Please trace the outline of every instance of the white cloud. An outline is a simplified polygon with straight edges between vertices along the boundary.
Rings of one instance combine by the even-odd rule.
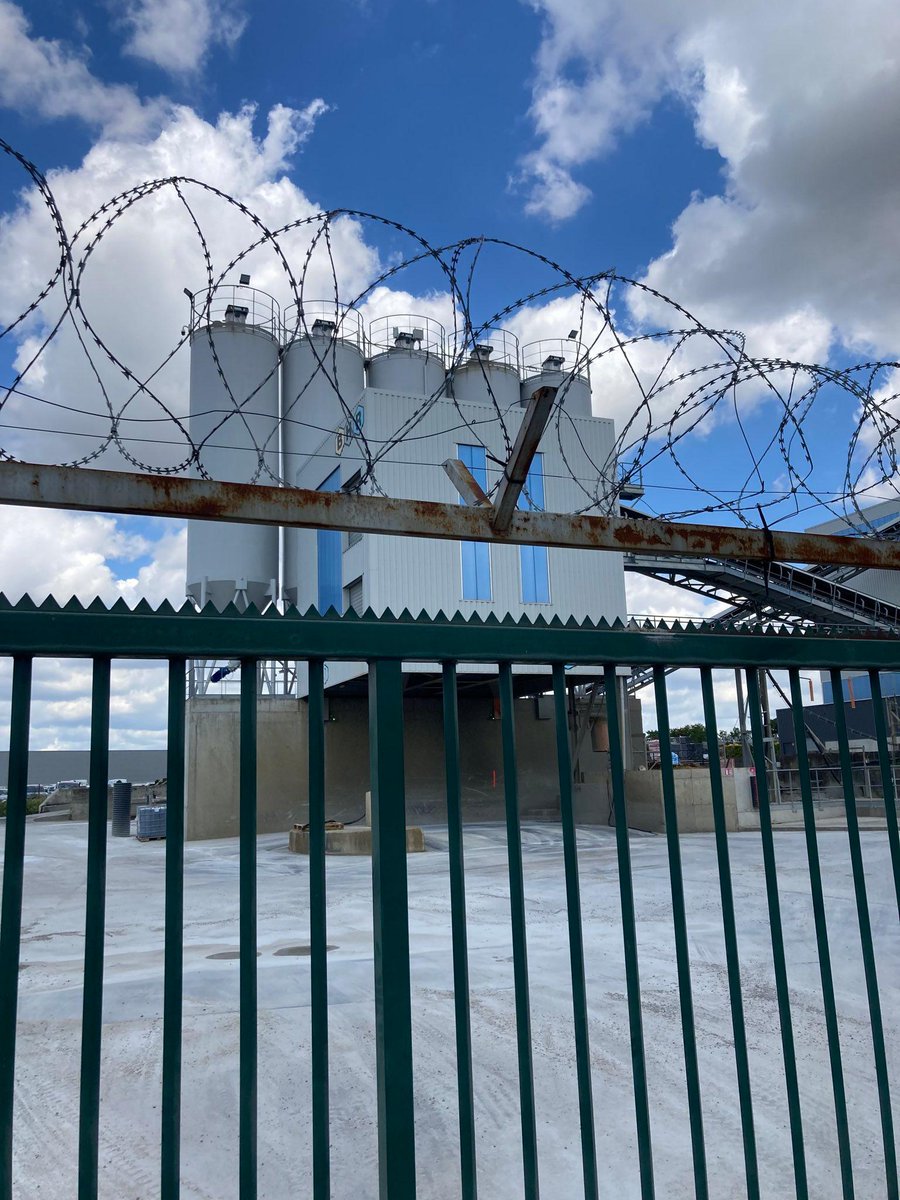
[[[651,577],[629,572],[625,577],[628,614],[659,617],[676,617],[680,619],[707,618],[722,610],[724,606],[716,601],[673,586]]]
[[[67,321],[26,377],[22,387],[74,412],[17,396],[4,409],[6,422],[58,431],[41,436],[31,432],[5,442],[14,452],[37,461],[75,461],[100,448],[110,424],[107,402],[125,414],[121,429],[135,458],[149,466],[173,467],[184,461],[190,448],[184,435],[162,410],[162,403],[182,418],[187,414],[188,348],[184,344],[169,362],[189,313],[182,288],[204,289],[207,251],[216,277],[241,250],[260,239],[262,226],[272,230],[313,217],[320,210],[286,175],[287,166],[327,106],[317,99],[301,111],[275,105],[261,134],[256,131],[257,112],[249,106],[209,124],[187,107],[175,107],[159,132],[149,137],[101,136],[78,166],[49,172],[48,181],[69,231],[87,221],[86,231],[73,247],[78,259],[101,232],[103,236],[91,248],[79,286],[80,301],[91,331]],[[41,197],[32,189],[0,224],[0,246],[11,280],[0,300],[0,321],[15,320],[51,276],[58,253]],[[378,259],[355,221],[335,220],[331,228],[331,247],[342,288],[355,295],[378,273]],[[245,257],[229,278],[236,282],[237,271],[251,272],[254,286],[289,302],[289,284],[282,260],[266,242]],[[59,286],[18,330],[17,364],[21,370],[63,309]],[[140,194],[106,230],[107,211],[100,211],[109,199],[150,179],[166,179],[185,174],[210,186],[182,183],[179,191],[168,185]],[[308,294],[328,296],[334,288],[326,243],[321,239],[307,269]],[[294,272],[300,277],[315,225],[303,224],[278,240]],[[134,378],[126,378],[93,343],[93,333]],[[159,404],[146,393],[135,396],[134,380],[147,381]],[[120,466],[122,461],[108,450],[97,465]],[[78,338],[84,335],[92,360]],[[107,390],[104,398],[95,371]]]
[[[667,94],[687,104],[699,139],[723,156],[725,188],[720,196],[695,196],[675,222],[672,249],[649,266],[648,281],[708,322],[758,330],[754,348],[795,326],[786,343],[809,357],[823,357],[835,339],[864,353],[896,354],[900,313],[894,266],[900,242],[900,126],[894,118],[900,104],[900,28],[893,0],[864,0],[850,8],[836,0],[791,0],[774,8],[767,0],[676,0],[662,7],[654,0],[532,0],[532,6],[546,18],[531,112],[540,145],[522,163],[532,181],[529,208],[555,219],[572,214],[588,197],[574,173],[580,165],[605,153]]]
[[[183,522],[145,521],[140,535],[125,530],[113,516],[10,506],[3,509],[3,520],[0,524],[0,561],[3,565],[0,591],[13,602],[26,595],[39,602],[51,595],[61,603],[75,596],[84,604],[99,596],[109,605],[122,597],[132,604],[143,597],[155,605],[166,599],[179,606],[184,600],[185,532]],[[127,575],[128,564],[133,564],[133,573]],[[127,577],[121,577],[124,566]]]
[[[525,157],[523,164],[524,169],[519,179],[528,179],[532,185],[525,209],[530,215],[545,217],[554,222],[563,221],[575,215],[590,197],[590,189],[573,179],[566,169],[551,161],[545,156],[536,154]]]
[[[99,596],[108,606],[121,598],[131,605],[144,598],[156,608],[165,598],[177,607],[184,603],[186,532],[183,521],[148,520],[140,522],[141,533],[130,532],[113,516],[21,507],[5,507],[0,525],[0,591],[13,602],[26,595],[39,602],[51,595],[62,603],[74,597],[86,605]],[[35,664],[30,741],[32,749],[84,748],[90,741],[90,665],[84,661],[40,658]],[[111,744],[113,748],[155,747],[165,743],[167,674],[165,665],[117,660],[112,671]],[[8,727],[9,711],[10,659],[0,659],[0,737]]]
[[[214,46],[223,45],[231,50],[241,37],[248,20],[237,0],[130,0],[122,17],[131,34],[125,46],[126,52],[150,62],[173,74],[184,74],[196,71]]]
[[[169,106],[162,100],[142,101],[130,86],[102,82],[89,71],[87,52],[78,53],[57,40],[29,36],[29,23],[22,8],[8,0],[0,0],[0,105],[36,116],[53,119],[75,117],[119,134],[132,136],[153,126],[161,120]]]
[[[84,660],[41,658],[34,661],[29,742],[31,750],[83,750],[90,745],[91,682],[92,672],[90,663]],[[115,660],[111,672],[110,745],[112,749],[157,748],[166,744],[168,674],[166,663],[150,663],[140,660]],[[9,727],[11,670],[10,659],[0,659],[0,737],[8,738]]]

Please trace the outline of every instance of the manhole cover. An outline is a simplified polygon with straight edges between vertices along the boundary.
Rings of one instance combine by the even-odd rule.
[[[309,956],[311,952],[311,947],[306,944],[290,946],[279,949],[273,953],[277,956]],[[327,945],[325,950],[330,951],[338,947],[331,945]]]
[[[236,950],[227,951],[218,952],[205,956],[209,959],[214,960],[226,960],[239,959],[240,955],[240,951]],[[257,952],[257,957],[260,957],[260,952]]]

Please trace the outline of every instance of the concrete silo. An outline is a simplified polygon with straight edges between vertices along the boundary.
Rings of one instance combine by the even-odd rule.
[[[591,392],[586,348],[573,338],[560,339],[545,339],[527,344],[523,347],[522,356],[524,375],[521,391],[521,403],[526,406],[535,390],[549,385],[558,389],[556,400],[571,417],[592,417]]]
[[[354,309],[329,302],[304,302],[303,307],[293,306],[285,312],[285,346],[282,374],[282,434],[283,476],[287,485],[318,489],[325,484],[330,488],[341,484],[334,453],[335,440],[342,430],[351,430],[365,387],[365,343],[362,319]],[[332,559],[339,561],[340,533],[285,528],[283,596],[289,603],[305,606],[315,600],[315,576],[320,550],[325,546]]]
[[[453,398],[462,403],[495,404],[501,411],[520,402],[521,371],[518,339],[508,331],[501,329],[489,329],[461,338],[456,351],[450,381]]]
[[[272,484],[278,479],[279,365],[280,312],[273,298],[246,285],[228,286],[192,295],[189,429],[196,456],[191,473],[219,481]],[[194,520],[188,522],[186,592],[200,606],[211,603],[220,610],[233,601],[242,608],[251,603],[262,609],[274,596],[278,570],[278,528]]]
[[[407,314],[386,316],[370,322],[369,347],[371,356],[368,369],[368,384],[370,388],[400,394],[435,398],[444,394],[446,382],[446,335],[443,326],[429,318]]]

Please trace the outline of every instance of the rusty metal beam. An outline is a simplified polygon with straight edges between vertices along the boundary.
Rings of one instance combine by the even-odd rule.
[[[516,511],[505,534],[492,527],[493,509],[425,501],[214,482],[186,478],[8,462],[0,462],[0,503],[110,513],[233,521],[242,523],[357,530],[361,532],[655,554],[847,565],[900,570],[900,543],[852,537],[757,530],[629,518]]]
[[[532,394],[499,486],[494,507],[493,525],[498,534],[503,534],[508,530],[535,454],[550,415],[557,392],[556,387],[541,387]]]

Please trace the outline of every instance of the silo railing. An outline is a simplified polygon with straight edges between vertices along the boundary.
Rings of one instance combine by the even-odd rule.
[[[469,362],[480,362],[512,367],[521,375],[521,356],[519,339],[511,332],[502,328],[471,329],[459,331],[451,350],[451,366],[458,367]]]
[[[561,338],[559,339],[542,339],[526,344],[522,349],[523,374],[526,378],[549,371],[559,371],[585,380],[589,380],[589,354],[584,344],[573,338]]]
[[[385,315],[372,321],[369,326],[369,352],[371,356],[396,349],[426,352],[445,361],[447,341],[445,327],[432,318],[414,314]]]
[[[190,328],[192,333],[202,328],[211,326],[244,327],[265,332],[276,338],[281,336],[281,316],[279,303],[271,295],[248,285],[239,284],[235,285],[220,285],[210,290],[200,290],[190,294],[191,311]]]
[[[365,328],[362,316],[353,307],[333,301],[305,301],[289,305],[284,311],[283,328],[283,344],[287,346],[303,337],[313,337],[344,342],[355,346],[365,353],[366,346]]]

